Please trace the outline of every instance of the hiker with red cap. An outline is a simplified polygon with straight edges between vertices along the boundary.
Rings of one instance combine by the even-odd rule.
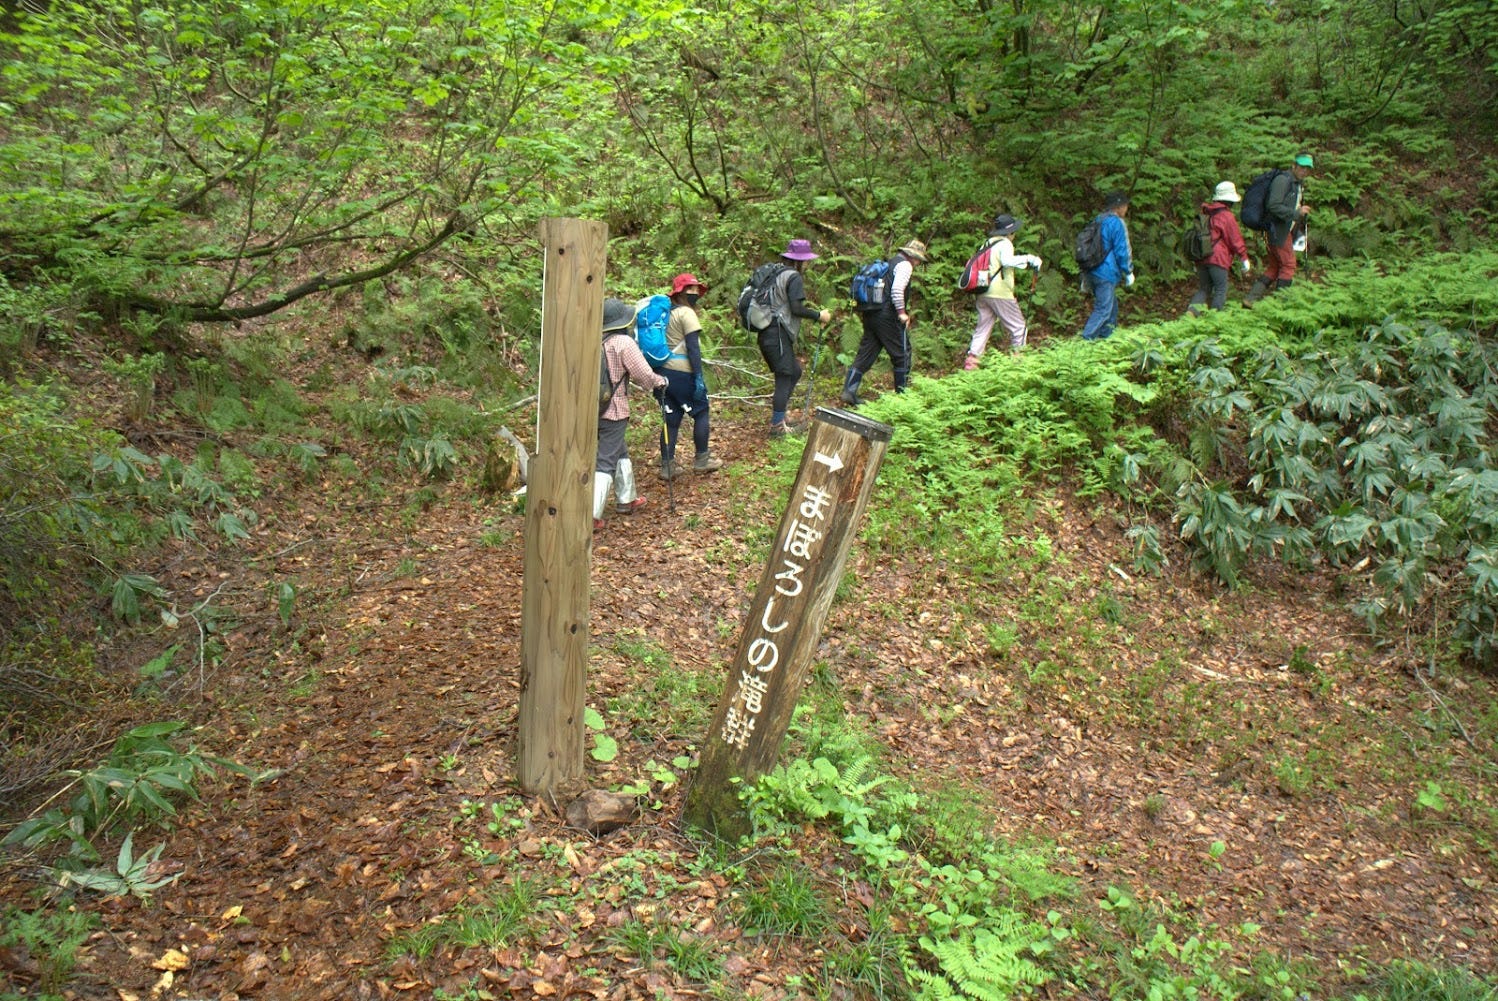
[[[696,473],[708,473],[722,468],[723,462],[711,454],[709,447],[709,401],[704,375],[700,336],[702,328],[695,306],[709,287],[692,273],[681,273],[673,279],[670,295],[672,306],[665,337],[672,357],[657,371],[668,380],[662,403],[664,426],[661,435],[661,479],[672,480],[684,472],[675,458],[679,434],[684,417],[692,417],[692,433],[695,455],[691,469]]]
[[[770,432],[771,436],[781,436],[800,429],[786,420],[789,402],[803,370],[795,352],[802,319],[813,319],[825,325],[833,318],[830,310],[816,310],[807,305],[802,273],[805,263],[818,257],[807,239],[792,239],[780,257],[787,263],[772,262],[758,267],[740,296],[739,313],[746,326],[755,332],[761,353],[774,378]]]

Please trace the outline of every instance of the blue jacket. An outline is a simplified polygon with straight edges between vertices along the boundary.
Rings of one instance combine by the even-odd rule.
[[[1102,263],[1089,272],[1094,280],[1116,284],[1121,283],[1132,268],[1130,247],[1126,227],[1123,219],[1112,211],[1099,214],[1100,230],[1106,255]]]

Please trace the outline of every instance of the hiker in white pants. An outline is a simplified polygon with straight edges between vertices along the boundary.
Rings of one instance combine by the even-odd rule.
[[[631,514],[646,505],[646,499],[638,494],[632,463],[627,454],[625,434],[630,414],[628,391],[631,379],[655,391],[664,390],[668,380],[652,370],[629,329],[635,321],[635,306],[615,298],[606,298],[603,309],[603,353],[613,391],[598,420],[598,446],[593,487],[593,527],[596,532],[604,526],[603,518],[610,493],[615,493],[617,513]]]
[[[993,328],[996,322],[1009,334],[1011,351],[1018,352],[1025,346],[1027,338],[1027,323],[1018,304],[1015,289],[1015,270],[1035,269],[1037,273],[1043,263],[1036,255],[1015,255],[1010,237],[1020,228],[1020,220],[1009,214],[999,214],[994,220],[988,234],[994,265],[992,282],[976,298],[978,320],[964,364],[966,370],[976,369],[985,351]]]

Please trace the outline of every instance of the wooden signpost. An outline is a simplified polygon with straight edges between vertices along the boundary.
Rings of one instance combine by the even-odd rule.
[[[601,348],[602,308],[607,229],[602,222],[551,218],[539,225],[545,255],[537,448],[529,464],[526,505],[517,781],[527,793],[576,793],[583,784],[585,735],[583,719],[590,620],[591,488],[597,443],[597,377]]]
[[[730,666],[725,691],[704,744],[699,766],[687,795],[684,820],[730,841],[750,832],[733,779],[750,780],[773,767],[808,670],[854,538],[893,430],[848,412],[818,409],[809,432],[802,462],[765,569],[750,606],[736,655]]]

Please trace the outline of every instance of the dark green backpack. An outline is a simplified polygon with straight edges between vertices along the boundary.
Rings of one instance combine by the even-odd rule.
[[[1206,212],[1199,212],[1194,223],[1183,232],[1180,243],[1184,256],[1193,263],[1199,263],[1210,257],[1214,243],[1211,232],[1210,220]]]

